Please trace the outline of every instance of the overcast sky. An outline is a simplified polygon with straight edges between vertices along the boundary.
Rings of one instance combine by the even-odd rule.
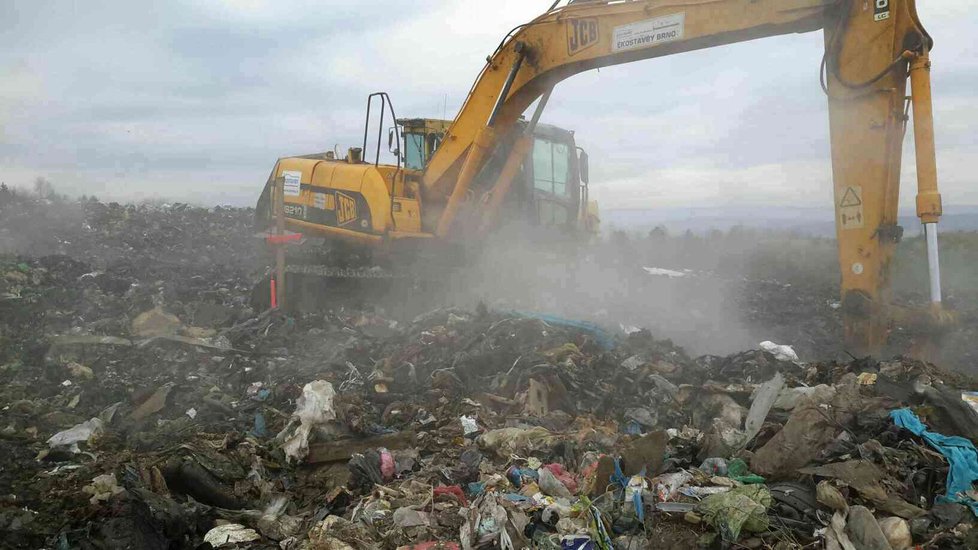
[[[111,199],[160,198],[210,204],[252,204],[277,157],[351,146],[361,140],[366,94],[380,90],[391,92],[398,116],[454,116],[485,59],[508,30],[548,8],[552,0],[289,0],[171,0],[167,2],[8,0],[0,2],[0,181],[27,187],[38,175],[48,178],[59,191]],[[831,206],[827,107],[818,83],[821,33],[767,39],[588,72],[558,84],[543,121],[573,129],[591,156],[592,191],[604,207],[705,206],[724,205]],[[978,204],[978,42],[973,0],[917,0],[921,18],[936,41],[933,74],[939,177],[946,204]],[[914,173],[907,164],[901,203],[911,205],[915,191]],[[912,144],[908,138],[904,157],[912,163]]]

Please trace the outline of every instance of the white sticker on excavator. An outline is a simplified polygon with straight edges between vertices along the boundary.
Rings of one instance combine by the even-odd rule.
[[[612,51],[617,52],[646,47],[665,42],[669,42],[682,39],[684,34],[684,28],[685,12],[670,15],[615,27],[612,34]]]
[[[860,229],[864,227],[864,213],[862,197],[862,190],[861,186],[848,186],[842,193],[837,209],[842,229]]]
[[[889,19],[890,15],[890,0],[875,0],[874,19],[877,22],[883,21]]]
[[[284,195],[289,196],[300,196],[301,192],[301,171],[283,171],[282,175],[284,184]]]

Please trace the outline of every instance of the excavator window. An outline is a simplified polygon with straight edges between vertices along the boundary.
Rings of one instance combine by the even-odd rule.
[[[539,218],[539,223],[544,226],[560,226],[565,225],[569,222],[568,208],[566,205],[552,200],[542,199],[538,201],[538,207],[537,211]]]
[[[405,144],[405,165],[407,169],[416,170],[423,170],[428,161],[437,149],[441,142],[440,134],[434,133],[403,132]]]
[[[427,163],[427,160],[431,158],[441,143],[442,139],[441,134],[432,133],[427,135],[426,140],[427,140],[426,155],[425,163]]]
[[[571,212],[576,211],[575,195],[577,186],[571,179],[573,174],[571,157],[572,151],[577,152],[565,142],[536,137],[534,143],[532,154],[532,172],[534,200],[538,223],[543,226],[564,226],[572,220]]]
[[[566,196],[568,192],[568,181],[570,173],[569,152],[568,146],[563,143],[537,138],[534,143],[533,152],[533,168],[534,188],[561,197]]]
[[[404,133],[405,145],[405,165],[407,169],[414,170],[422,170],[426,161],[424,151],[425,137],[423,134],[411,133]]]

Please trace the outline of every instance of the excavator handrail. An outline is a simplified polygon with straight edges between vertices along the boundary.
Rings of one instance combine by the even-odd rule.
[[[382,140],[385,109],[386,105],[390,107],[391,116],[394,121],[394,126],[398,143],[400,143],[400,134],[397,128],[397,119],[394,110],[393,104],[387,92],[375,92],[368,95],[364,129],[363,146],[362,151],[365,159],[370,118],[372,104],[375,97],[381,97],[381,111],[378,126],[378,133],[374,166],[379,166],[380,147]],[[398,171],[401,167],[401,158],[399,154],[396,158]]]

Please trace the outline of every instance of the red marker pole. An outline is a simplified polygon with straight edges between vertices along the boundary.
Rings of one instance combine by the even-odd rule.
[[[272,309],[277,309],[278,306],[277,301],[276,282],[275,278],[270,278],[270,301]]]
[[[277,307],[277,303],[281,300],[283,309],[288,298],[286,289],[287,285],[285,272],[286,266],[286,252],[284,243],[280,243],[275,246],[276,252],[276,268],[275,272],[276,290],[277,298],[272,307]],[[276,222],[274,234],[280,239],[284,238],[286,226],[284,208],[285,203],[284,184],[284,180],[279,180],[276,192],[277,197]],[[277,287],[280,282],[282,287]]]

